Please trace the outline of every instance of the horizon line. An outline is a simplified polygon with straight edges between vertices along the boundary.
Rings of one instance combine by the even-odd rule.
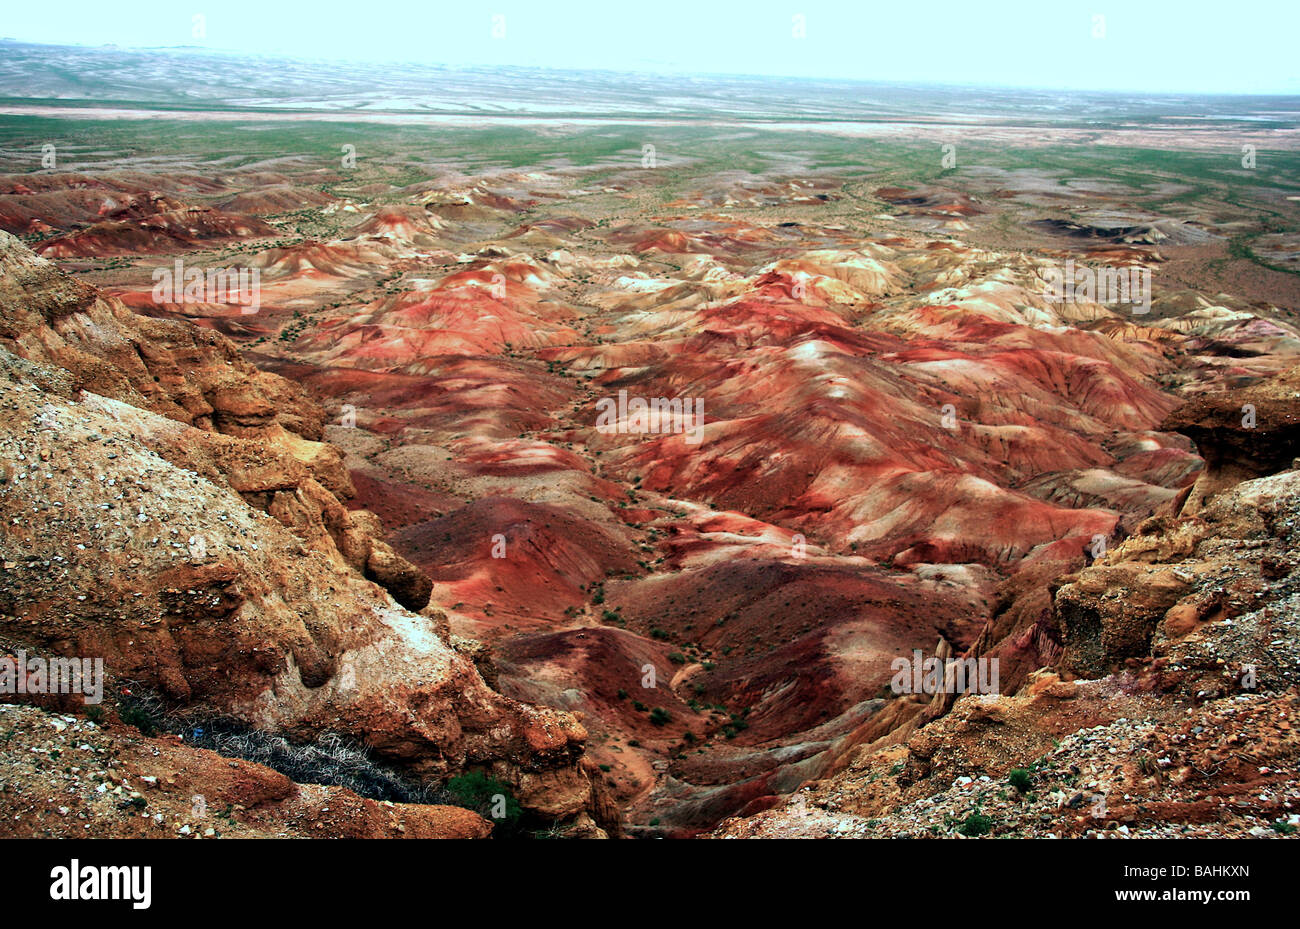
[[[367,57],[327,57],[283,51],[265,52],[208,45],[168,45],[138,46],[115,43],[39,42],[12,36],[0,36],[0,43],[52,49],[66,48],[143,53],[197,52],[202,54],[326,65],[398,66],[436,70],[515,70],[565,74],[591,74],[712,78],[738,78],[761,82],[797,81],[810,83],[912,88],[1036,92],[1047,93],[1063,91],[1107,97],[1126,97],[1141,95],[1150,97],[1253,98],[1300,98],[1300,90],[1235,91],[1123,89],[1064,85],[1038,85],[973,81],[963,82],[789,74],[769,74],[741,71],[699,71],[668,65],[658,68],[559,67],[540,64],[509,64],[498,62],[448,62],[418,61],[400,57],[387,60]],[[31,97],[27,99],[90,100],[94,98],[45,98]]]

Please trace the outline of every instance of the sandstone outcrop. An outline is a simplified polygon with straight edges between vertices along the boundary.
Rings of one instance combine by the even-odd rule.
[[[1205,467],[1180,510],[1193,515],[1215,495],[1243,480],[1274,473],[1287,467],[1300,455],[1300,370],[1299,366],[1249,387],[1200,395],[1172,412],[1160,426],[1163,430],[1180,432],[1192,439],[1205,462]]]

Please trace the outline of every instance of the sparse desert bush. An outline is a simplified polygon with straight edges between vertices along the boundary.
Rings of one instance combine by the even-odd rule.
[[[134,681],[122,681],[118,692],[117,701],[117,716],[123,723],[136,727],[143,734],[150,737],[167,728],[167,716],[166,709],[160,697],[150,689]]]
[[[324,733],[312,742],[296,743],[278,734],[244,727],[224,721],[214,721],[187,727],[186,740],[197,747],[209,749],[227,757],[235,757],[261,764],[284,774],[296,782],[344,787],[365,798],[411,803],[455,803],[453,799],[435,787],[414,782],[371,758],[366,748],[355,744],[335,733]]]
[[[990,817],[978,812],[972,812],[957,828],[958,832],[968,837],[975,837],[987,835],[993,830],[994,820]]]

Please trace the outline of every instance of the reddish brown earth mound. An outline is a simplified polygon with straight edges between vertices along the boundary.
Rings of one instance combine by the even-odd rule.
[[[168,253],[195,247],[208,241],[273,236],[277,230],[261,220],[211,209],[191,207],[146,215],[133,220],[96,223],[84,229],[40,243],[35,251],[50,258],[76,258],[81,257]]]

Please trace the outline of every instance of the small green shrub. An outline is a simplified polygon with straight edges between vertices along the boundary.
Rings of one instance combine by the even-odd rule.
[[[975,837],[989,834],[993,830],[994,822],[992,818],[978,812],[973,812],[959,825],[957,831],[968,837]]]
[[[133,682],[129,682],[122,689],[117,701],[117,715],[122,722],[135,727],[146,736],[152,737],[165,728],[166,712],[160,698],[150,690]]]
[[[493,836],[509,835],[515,831],[523,811],[506,785],[480,771],[470,771],[447,780],[444,788],[456,804],[475,811],[494,824]]]

